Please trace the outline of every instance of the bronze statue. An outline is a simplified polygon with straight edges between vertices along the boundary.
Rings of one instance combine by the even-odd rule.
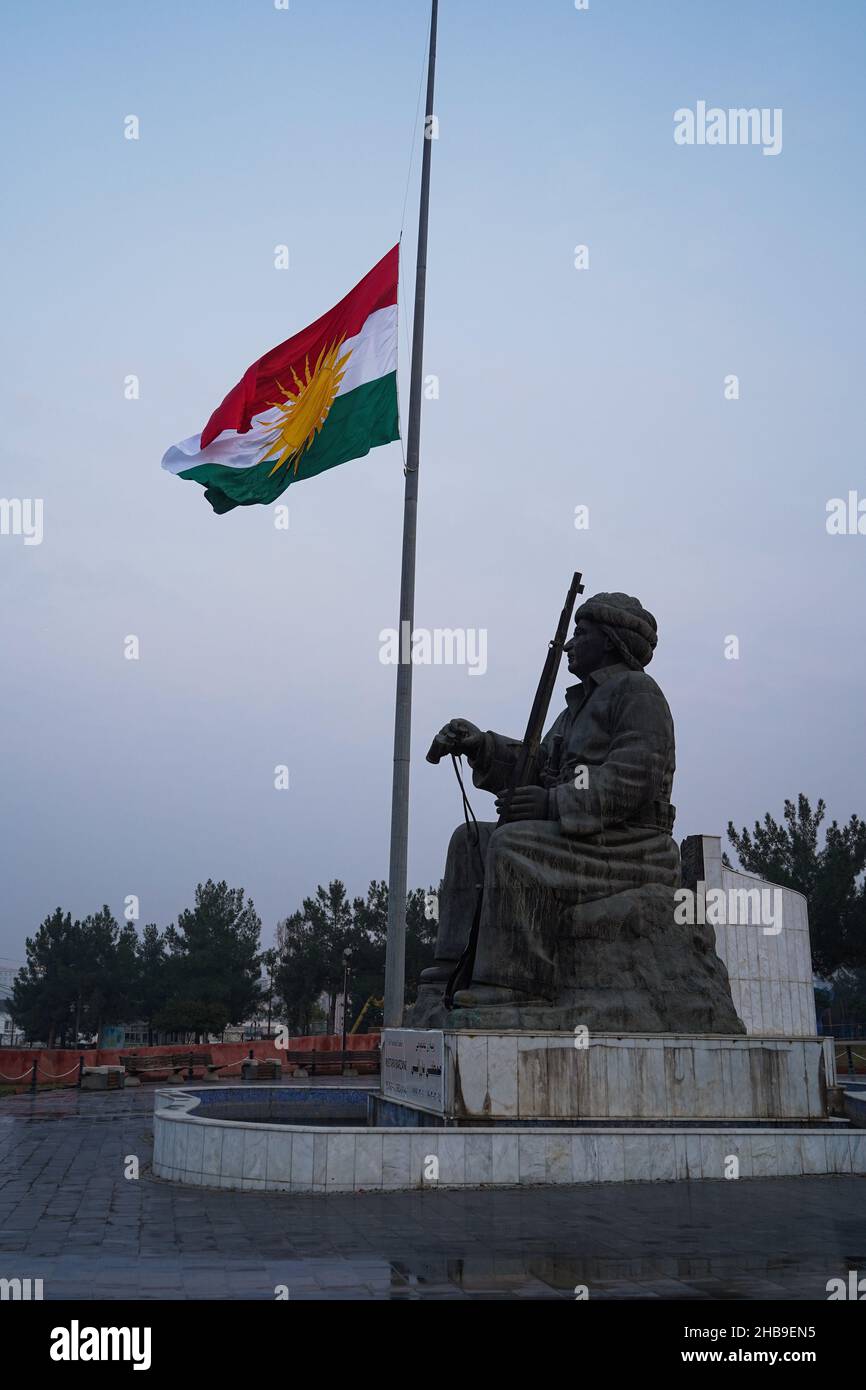
[[[681,926],[674,922],[674,892],[680,885],[680,855],[672,835],[675,813],[671,798],[675,762],[674,725],[663,691],[645,671],[657,642],[657,621],[636,599],[622,593],[597,594],[577,608],[573,638],[565,644],[569,671],[581,680],[566,692],[566,706],[543,739],[534,774],[511,792],[506,791],[521,742],[479,729],[466,719],[451,719],[436,738],[443,750],[468,758],[476,787],[495,794],[502,822],[460,827],[451,838],[439,902],[439,926],[434,966],[425,971],[406,1026],[505,1029],[573,1029],[738,1033],[745,1031],[732,1005],[726,970],[716,954],[711,926]],[[452,1009],[444,997],[467,942],[480,882],[484,881],[471,983],[454,993]]]

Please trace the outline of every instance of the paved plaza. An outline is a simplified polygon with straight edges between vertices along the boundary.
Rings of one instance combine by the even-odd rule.
[[[274,1299],[276,1287],[286,1286],[290,1299],[574,1299],[576,1285],[587,1285],[590,1298],[825,1300],[827,1279],[866,1268],[866,1179],[840,1177],[632,1184],[495,1191],[305,1196],[185,1188],[157,1180],[150,1171],[154,1088],[144,1087],[113,1093],[53,1092],[0,1099],[0,1278],[43,1278],[45,1299]],[[127,1155],[138,1156],[141,1176],[130,1180],[123,1175]]]

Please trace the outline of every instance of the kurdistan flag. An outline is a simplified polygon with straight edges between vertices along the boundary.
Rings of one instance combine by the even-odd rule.
[[[256,361],[213,413],[202,432],[168,449],[161,463],[166,470],[204,485],[206,497],[218,514],[240,505],[272,502],[294,481],[310,477],[399,438],[396,378],[397,356],[397,300],[399,249],[396,245],[343,300],[318,320]]]

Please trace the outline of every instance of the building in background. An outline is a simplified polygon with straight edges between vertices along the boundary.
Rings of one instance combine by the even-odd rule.
[[[23,1034],[15,1029],[9,1010],[13,982],[18,971],[18,967],[0,962],[0,1046],[12,1046],[23,1041]]]

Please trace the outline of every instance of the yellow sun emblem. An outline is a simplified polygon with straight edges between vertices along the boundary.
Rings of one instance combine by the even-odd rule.
[[[276,460],[269,476],[291,461],[296,476],[302,455],[311,446],[324,424],[345,374],[345,367],[351,355],[351,349],[340,357],[344,337],[329,347],[323,347],[312,371],[307,356],[303,378],[292,368],[295,390],[291,391],[276,383],[286,400],[269,404],[280,412],[280,418],[273,423],[273,430],[259,462]]]

